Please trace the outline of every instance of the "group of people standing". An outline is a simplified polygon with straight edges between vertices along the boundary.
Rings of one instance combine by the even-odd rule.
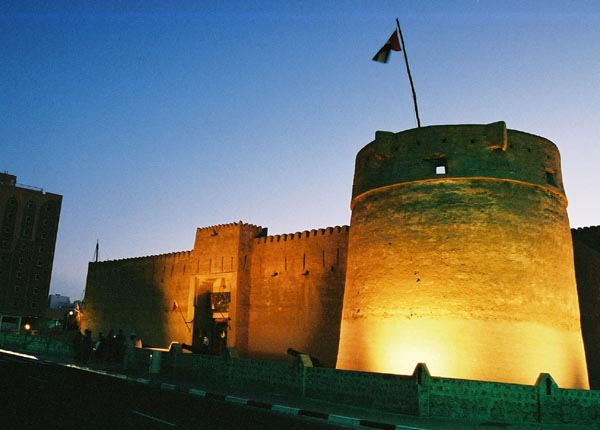
[[[106,336],[101,331],[94,342],[91,330],[87,329],[83,333],[77,331],[73,339],[73,348],[76,361],[80,363],[85,364],[92,362],[99,364],[124,364],[125,360],[134,347],[141,347],[141,339],[133,334],[126,338],[121,328],[116,334],[112,328]]]

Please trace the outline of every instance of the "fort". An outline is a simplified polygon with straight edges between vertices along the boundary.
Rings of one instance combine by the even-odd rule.
[[[485,125],[453,125],[431,126],[395,133],[381,132],[357,154],[351,206],[351,224],[272,236],[260,226],[240,222],[197,228],[193,250],[161,255],[90,263],[86,284],[84,326],[96,333],[116,329],[137,333],[148,346],[165,346],[174,341],[199,347],[206,335],[212,354],[234,348],[241,357],[285,361],[289,348],[307,353],[325,367],[410,375],[418,363],[425,363],[433,376],[534,385],[540,373],[550,373],[558,385],[565,388],[600,388],[600,314],[600,227],[570,230],[557,146],[547,139],[507,128],[503,122]]]

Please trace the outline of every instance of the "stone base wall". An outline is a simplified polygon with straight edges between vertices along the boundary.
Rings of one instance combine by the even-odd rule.
[[[163,376],[181,378],[201,388],[218,388],[226,390],[244,389],[257,394],[261,393],[300,396],[323,401],[416,416],[484,420],[508,423],[527,423],[600,425],[600,390],[561,389],[549,374],[540,374],[534,385],[511,384],[436,377],[431,376],[425,364],[419,364],[412,375],[397,375],[340,370],[307,366],[300,360],[292,360],[288,363],[242,359],[230,354],[226,356],[181,353],[176,349],[161,353],[161,368],[152,364],[151,350],[136,348],[134,362],[138,372],[160,371]],[[7,334],[1,333],[0,348],[35,354],[46,354],[65,358],[72,349],[67,338]]]
[[[412,375],[396,375],[301,366],[300,361],[285,363],[212,356],[170,353],[163,363],[168,367],[167,371],[188,377],[199,384],[217,384],[222,387],[248,389],[258,393],[262,391],[284,395],[299,395],[318,400],[409,415],[458,419],[471,419],[510,423],[590,424],[600,424],[600,391],[559,388],[550,374],[540,374],[534,386],[437,377],[431,376],[425,364],[419,364]]]

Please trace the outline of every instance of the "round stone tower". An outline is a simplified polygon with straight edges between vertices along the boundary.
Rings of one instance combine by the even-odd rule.
[[[456,125],[423,127],[398,133],[377,132],[375,139],[357,154],[353,190],[346,281],[337,368],[411,375],[417,363],[424,362],[434,376],[528,384],[534,384],[540,372],[549,372],[561,387],[588,388],[588,381],[581,329],[574,269],[572,243],[560,167],[560,155],[555,145],[547,139],[514,130],[507,130],[504,121],[487,125]]]

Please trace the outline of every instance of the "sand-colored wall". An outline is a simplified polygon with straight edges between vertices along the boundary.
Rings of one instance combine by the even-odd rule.
[[[187,304],[189,285],[189,274],[195,270],[197,262],[190,251],[138,258],[93,263],[89,263],[83,313],[83,328],[91,329],[95,338],[101,331],[106,335],[111,329],[115,331],[122,330],[127,335],[134,333],[142,338],[143,343],[160,348],[166,346],[172,341],[190,342],[191,336],[182,317],[182,313],[188,318]],[[175,301],[180,305],[178,309],[172,310]]]
[[[550,372],[562,387],[588,387],[587,376],[581,333],[571,238],[560,174],[560,159],[555,146],[545,139],[505,129],[501,123],[487,126],[437,126],[395,134],[378,133],[377,139],[362,150],[357,158],[352,206],[352,214],[338,368],[407,374],[420,362],[426,362],[432,374],[449,377],[532,384],[540,372]],[[435,167],[443,165],[446,173],[436,174]]]
[[[89,264],[85,298],[84,327],[92,330],[95,337],[100,332],[123,329],[125,334],[136,333],[149,345],[162,347],[176,341],[199,346],[203,335],[209,335],[212,343],[219,342],[213,330],[217,322],[227,325],[225,346],[235,347],[242,356],[261,357],[284,360],[290,347],[309,354],[332,368],[335,364],[337,350],[345,274],[348,227],[336,227],[286,235],[266,236],[266,229],[240,222],[197,229],[193,251]],[[231,303],[227,313],[213,313],[210,308],[209,293],[224,292],[231,294]],[[174,301],[179,307],[173,310]]]
[[[318,359],[324,365],[335,366],[346,266],[346,250],[349,227],[345,226],[260,238],[255,241],[252,263],[250,302],[249,350],[253,356],[261,358],[284,358],[288,347],[306,353]]]
[[[197,229],[194,250],[194,255],[200,260],[200,267],[192,282],[192,286],[195,290],[193,294],[196,307],[194,344],[198,343],[203,334],[210,334],[214,325],[213,316],[217,318],[221,323],[227,324],[226,341],[226,346],[237,348],[240,353],[245,354],[247,350],[248,326],[248,298],[250,267],[253,239],[266,235],[266,230],[261,227],[241,222],[201,228]],[[208,293],[226,292],[231,294],[231,302],[228,313],[224,314],[212,315],[208,301]]]

